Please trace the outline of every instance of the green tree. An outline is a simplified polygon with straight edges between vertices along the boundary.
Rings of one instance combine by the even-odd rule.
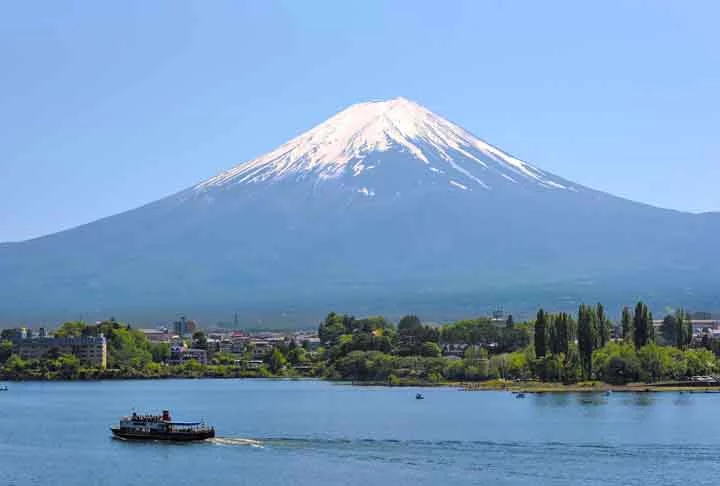
[[[489,373],[494,376],[504,379],[513,378],[509,374],[509,368],[510,362],[508,354],[502,354],[500,355],[496,355],[491,357],[489,361]]]
[[[661,335],[663,340],[666,345],[676,345],[680,348],[683,340],[682,334],[685,334],[680,324],[675,316],[671,315],[666,315],[661,326]]]
[[[570,319],[567,313],[562,313],[548,318],[549,326],[549,342],[550,352],[555,355],[561,354],[566,355],[568,351],[570,329]]]
[[[631,311],[629,307],[624,307],[622,311],[621,324],[622,330],[623,340],[628,343],[632,343],[634,338],[634,330],[632,324],[633,323]]]
[[[83,335],[87,335],[87,330],[88,326],[83,322],[79,321],[73,322],[66,322],[59,327],[54,333],[56,337],[79,337]]]
[[[685,325],[685,338],[686,348],[692,344],[693,336],[693,325],[692,320],[689,315],[690,314],[685,313],[684,319]]]
[[[196,377],[201,375],[203,370],[203,366],[195,359],[191,359],[180,365],[179,370],[182,373],[186,376]]]
[[[164,343],[155,343],[150,345],[150,350],[153,362],[157,363],[161,363],[166,362],[170,358],[171,352],[171,348],[169,343]]]
[[[106,329],[106,335],[108,342],[108,367],[112,368],[129,369],[144,369],[152,360],[152,355],[150,351],[150,344],[142,333],[138,330],[130,329],[123,325],[117,325]]]
[[[324,321],[320,325],[318,333],[320,339],[323,344],[335,345],[340,336],[346,333],[346,330],[343,317],[331,311],[326,317]]]
[[[421,349],[421,355],[425,357],[440,357],[442,353],[440,348],[437,343],[431,342],[423,342]]]
[[[354,331],[359,330],[368,333],[379,330],[388,330],[393,328],[392,324],[385,319],[384,317],[380,316],[374,316],[365,318],[353,320],[351,326],[352,324],[352,329],[349,330]]]
[[[467,366],[465,362],[461,360],[456,360],[454,361],[447,361],[445,367],[443,371],[443,375],[449,380],[460,380],[467,379],[466,374],[466,368]]]
[[[608,383],[620,385],[638,380],[640,373],[640,362],[637,356],[634,346],[630,343],[611,343],[606,346],[596,351],[593,356],[593,367],[596,371],[598,378]]]
[[[207,349],[208,345],[207,338],[205,334],[202,330],[198,330],[194,332],[192,337],[193,341],[193,347],[199,349]]]
[[[353,351],[336,362],[334,367],[338,378],[358,380],[370,380],[383,381],[389,379],[393,370],[397,370],[400,367],[397,362],[397,358],[388,355],[377,351]]]
[[[289,362],[293,365],[301,365],[307,362],[308,358],[307,356],[307,352],[304,348],[300,347],[295,348],[290,350],[287,356]]]
[[[714,353],[705,349],[689,349],[685,354],[687,365],[687,376],[704,376],[716,373],[719,371],[718,361]]]
[[[499,353],[505,353],[514,352],[523,349],[529,345],[531,341],[531,331],[528,324],[522,323],[524,324],[517,324],[510,328],[502,329],[498,338],[496,351]]]
[[[72,379],[77,377],[80,367],[80,361],[76,356],[68,354],[63,354],[56,360],[56,369],[61,377],[65,379]]]
[[[639,349],[653,341],[654,335],[654,330],[652,320],[652,316],[649,311],[647,306],[642,302],[638,302],[635,308],[635,311],[633,319],[634,339],[634,343],[637,349]]]
[[[6,361],[2,369],[4,374],[11,377],[19,377],[23,375],[29,364],[19,356],[13,353]]]
[[[534,326],[534,348],[536,357],[541,358],[545,356],[547,351],[546,339],[547,325],[547,316],[542,308],[540,309],[537,314]]]
[[[422,323],[419,317],[415,315],[407,315],[402,317],[398,324],[398,331],[402,333],[406,333],[416,331],[422,327]]]
[[[674,379],[681,375],[685,375],[687,367],[683,353],[675,348],[671,347],[663,347],[651,342],[640,349],[637,354],[640,361],[641,371],[641,377],[648,381],[653,382],[662,379]]]
[[[267,362],[269,370],[273,373],[276,374],[280,373],[283,370],[287,363],[287,359],[279,349],[275,348],[268,358]]]
[[[255,356],[256,346],[254,343],[250,342],[245,345],[245,346],[243,354],[243,359],[247,361],[252,360],[253,360]]]
[[[504,359],[501,361],[505,371],[506,377],[515,379],[518,378],[528,378],[530,371],[530,365],[529,367],[530,360],[528,354],[533,352],[529,348],[527,352],[515,352],[503,355]]]
[[[572,343],[568,346],[568,350],[565,356],[563,375],[563,381],[566,383],[575,383],[581,380],[583,375],[583,370],[577,344]]]
[[[214,355],[213,360],[214,364],[227,366],[235,364],[236,358],[233,354],[225,352],[220,352]]]
[[[599,302],[596,307],[597,325],[597,347],[600,348],[604,346],[609,342],[610,338],[610,333],[612,328],[612,324],[605,312],[603,305]]]
[[[7,340],[2,340],[0,343],[0,365],[4,364],[9,358],[12,354],[13,349],[13,345],[11,341]]]
[[[467,362],[468,365],[476,365],[482,360],[487,360],[489,355],[487,350],[476,345],[470,345],[465,348],[463,355],[463,359]]]
[[[671,341],[680,349],[685,349],[690,345],[692,338],[692,322],[685,310],[681,308],[677,310],[674,317],[675,331],[675,341]]]
[[[563,381],[564,364],[565,356],[562,354],[553,354],[535,360],[533,364],[536,376],[542,381],[558,382]]]
[[[589,379],[592,375],[593,364],[592,362],[593,352],[597,341],[596,334],[597,327],[596,322],[597,321],[595,309],[582,303],[579,308],[578,317],[578,351],[584,378]]]

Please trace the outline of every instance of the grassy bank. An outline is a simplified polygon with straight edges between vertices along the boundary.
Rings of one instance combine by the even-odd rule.
[[[469,391],[476,391],[501,390],[522,393],[595,393],[615,392],[640,393],[661,392],[720,393],[720,385],[712,385],[690,382],[635,383],[631,383],[624,385],[611,385],[597,381],[581,382],[572,384],[548,383],[535,381],[519,382],[511,382],[499,380],[484,382],[462,384],[463,389]]]

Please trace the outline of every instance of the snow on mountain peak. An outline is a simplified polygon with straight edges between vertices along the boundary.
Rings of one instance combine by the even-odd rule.
[[[458,174],[467,184],[448,181],[454,187],[467,191],[469,184],[485,189],[492,188],[478,176],[489,170],[499,175],[507,182],[516,183],[520,180],[526,180],[547,188],[572,189],[563,181],[557,181],[550,175],[489,145],[453,123],[412,101],[400,97],[391,100],[359,103],[351,106],[313,128],[265,155],[234,167],[196,186],[196,191],[238,183],[250,183],[282,179],[290,176],[301,177],[314,173],[320,180],[336,178],[345,175],[358,176],[375,167],[364,163],[366,156],[374,152],[384,152],[392,148],[406,151],[435,174]]]

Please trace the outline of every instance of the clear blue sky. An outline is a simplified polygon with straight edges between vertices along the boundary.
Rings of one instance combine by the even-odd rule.
[[[262,154],[354,102],[403,96],[415,100],[496,145],[540,167],[591,187],[656,205],[690,211],[720,210],[720,28],[720,1],[513,2],[499,1],[252,1],[61,1],[1,2],[0,8],[0,241],[19,240],[67,228],[141,205],[203,180],[218,171]]]

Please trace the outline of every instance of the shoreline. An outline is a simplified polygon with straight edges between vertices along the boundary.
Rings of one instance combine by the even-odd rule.
[[[134,376],[122,376],[69,379],[37,377],[0,377],[0,382],[14,383],[27,382],[80,382],[166,380],[170,379],[185,380],[259,380],[298,381],[306,380],[323,381],[333,384],[361,387],[412,388],[456,388],[462,391],[476,392],[489,391],[531,394],[569,394],[586,393],[590,394],[605,393],[720,393],[720,384],[710,385],[705,383],[681,382],[631,383],[624,385],[613,385],[600,382],[582,382],[574,384],[548,383],[531,381],[527,382],[504,382],[500,380],[481,382],[434,382],[415,380],[390,383],[386,381],[367,381],[335,380],[321,377],[303,376],[189,376],[185,375],[143,376]]]
[[[615,385],[599,382],[584,382],[573,384],[566,384],[547,382],[503,382],[495,380],[486,382],[414,382],[394,383],[366,381],[346,382],[354,386],[368,386],[436,388],[448,387],[457,388],[463,391],[475,392],[480,391],[503,391],[515,393],[533,394],[592,393],[652,393],[675,392],[702,393],[720,393],[720,384],[714,385],[686,382],[631,383],[624,385]]]
[[[720,384],[712,385],[703,383],[685,382],[630,383],[623,385],[615,385],[599,382],[584,382],[573,384],[566,384],[535,382],[514,383],[503,384],[475,383],[464,384],[464,391],[507,391],[515,393],[535,394],[568,393],[652,393],[675,392],[704,393],[720,393]]]

